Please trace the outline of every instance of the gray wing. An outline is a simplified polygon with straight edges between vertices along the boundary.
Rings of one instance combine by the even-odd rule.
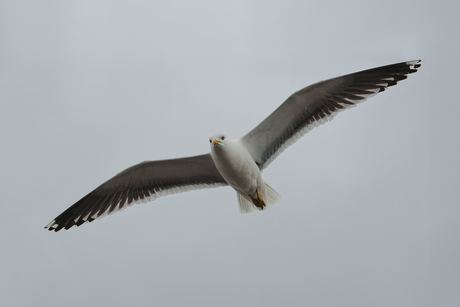
[[[400,81],[406,79],[408,74],[415,73],[420,66],[420,60],[404,62],[363,71],[319,82],[298,91],[293,94],[279,107],[256,127],[242,138],[243,143],[261,170],[265,168],[283,151],[310,130],[332,119],[338,112],[351,107],[384,90],[388,87],[395,85]]]
[[[44,227],[57,232],[63,228],[68,229],[75,225],[79,226],[84,223],[92,221],[125,208],[134,203],[150,201],[160,196],[196,189],[228,185],[218,171],[209,153],[204,155],[177,159],[142,162],[121,172],[104,183],[70,207]]]

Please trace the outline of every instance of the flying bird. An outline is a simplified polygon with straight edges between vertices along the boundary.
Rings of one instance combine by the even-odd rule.
[[[82,198],[44,227],[56,231],[71,228],[121,210],[135,203],[147,202],[161,196],[197,189],[224,186],[230,186],[236,191],[240,213],[247,213],[263,210],[275,204],[282,196],[263,180],[261,173],[279,154],[310,130],[332,119],[337,113],[353,106],[407,78],[408,74],[415,73],[420,66],[420,59],[380,67],[338,77],[315,83],[294,93],[272,113],[257,126],[240,139],[231,139],[222,134],[209,137],[211,152],[202,155],[168,160],[142,162],[119,173]]]

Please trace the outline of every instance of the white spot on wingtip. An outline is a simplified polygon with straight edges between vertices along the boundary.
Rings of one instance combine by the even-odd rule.
[[[89,212],[84,218],[83,216],[83,221],[85,221],[85,223],[88,219],[90,214]]]
[[[416,60],[412,61],[405,62],[408,66],[409,64],[409,68],[412,69],[416,69],[415,66],[416,65],[420,63],[422,61],[420,60]]]
[[[45,228],[54,229],[52,226],[55,224],[55,220],[52,221],[45,226]]]

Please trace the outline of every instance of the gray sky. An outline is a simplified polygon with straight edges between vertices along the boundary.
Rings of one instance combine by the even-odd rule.
[[[225,4],[214,1],[77,1],[0,1],[0,138],[2,149],[0,176],[4,198],[0,216],[0,305],[5,306],[287,306],[459,306],[460,298],[459,120],[460,106],[456,91],[460,77],[459,1],[232,1]],[[364,69],[422,58],[422,68],[407,80],[312,131],[276,159],[264,173],[264,179],[284,196],[270,211],[239,215],[236,194],[230,187],[196,191],[161,198],[68,231],[51,233],[42,228],[69,206],[121,170],[142,161],[194,155],[209,152],[208,136],[219,133],[236,138],[245,134],[267,116],[293,92],[311,83]]]

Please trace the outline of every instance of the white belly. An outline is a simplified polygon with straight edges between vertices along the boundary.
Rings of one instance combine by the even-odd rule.
[[[211,146],[211,155],[218,170],[227,183],[239,192],[249,195],[253,195],[256,193],[256,189],[262,187],[263,183],[260,170],[246,149],[238,139],[232,139],[226,138],[224,144]]]

